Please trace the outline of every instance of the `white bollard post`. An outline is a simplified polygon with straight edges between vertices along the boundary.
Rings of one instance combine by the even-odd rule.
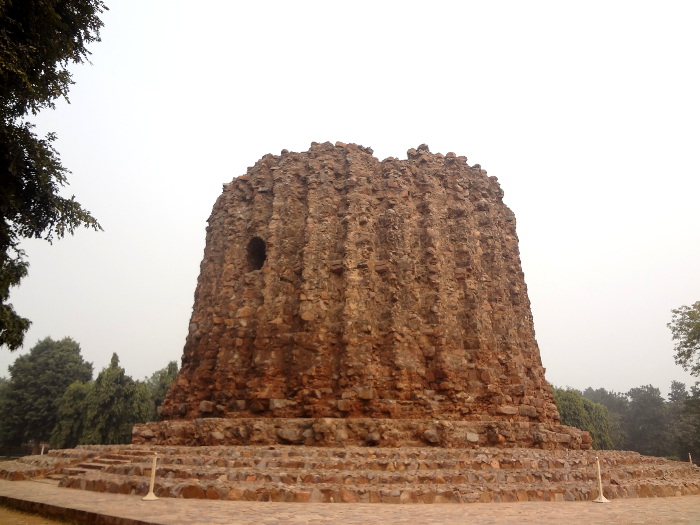
[[[41,454],[39,455],[44,455],[45,444],[44,446],[43,443],[41,449]]]
[[[597,472],[599,495],[593,502],[604,503],[609,503],[610,501],[604,497],[603,493],[602,484],[600,465],[598,456],[596,458]]]
[[[693,465],[691,453],[688,453],[689,459],[690,464]]]
[[[157,454],[156,452],[153,458],[151,473],[149,491],[146,496],[141,499],[145,501],[150,501],[159,499],[154,493],[154,488],[155,478],[157,459]]]

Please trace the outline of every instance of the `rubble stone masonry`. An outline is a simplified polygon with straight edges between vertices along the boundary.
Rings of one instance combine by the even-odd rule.
[[[265,156],[244,174],[225,185],[209,219],[205,249],[181,369],[164,402],[161,417],[166,420],[292,418],[323,418],[444,421],[503,424],[523,429],[531,425],[558,427],[559,416],[542,366],[519,255],[515,216],[502,200],[503,193],[496,179],[455,153],[432,154],[426,145],[408,151],[408,160],[374,158],[371,149],[352,144],[313,143],[307,152]],[[590,442],[587,435],[578,434],[577,447]]]

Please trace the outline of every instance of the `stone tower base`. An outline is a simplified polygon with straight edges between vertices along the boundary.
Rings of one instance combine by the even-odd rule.
[[[384,447],[419,446],[433,446],[451,448],[473,448],[486,447],[585,450],[591,449],[591,439],[588,433],[575,428],[557,424],[504,421],[500,420],[482,421],[422,420],[359,418],[229,418],[201,418],[193,420],[173,420],[138,424],[133,428],[132,444],[193,446],[218,445],[261,445],[290,444],[333,447],[344,446],[380,446]]]

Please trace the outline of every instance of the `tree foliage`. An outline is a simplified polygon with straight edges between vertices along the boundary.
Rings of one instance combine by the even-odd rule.
[[[89,381],[92,377],[92,364],[84,361],[80,352],[80,345],[70,338],[55,341],[47,337],[36,344],[28,354],[18,357],[9,368],[11,378],[0,401],[0,420],[2,424],[0,431],[0,442],[11,445],[32,440],[36,442],[48,440],[58,420],[55,402],[73,381]]]
[[[126,375],[125,370],[120,366],[117,354],[113,354],[110,365],[101,371],[91,389],[85,397],[85,418],[82,436],[80,442],[86,444],[110,444],[127,443],[131,441],[132,428],[135,423],[147,421],[150,410],[150,399],[148,389],[144,383],[135,381],[130,377]]]
[[[82,444],[117,444],[130,442],[133,424],[154,420],[157,406],[161,404],[170,385],[177,373],[177,364],[173,361],[144,381],[134,381],[120,365],[117,354],[113,354],[109,365],[92,382],[92,364],[83,361],[78,343],[68,337],[58,341],[47,338],[38,343],[28,354],[18,357],[10,367],[11,380],[0,378],[0,445],[18,445],[31,440],[35,443],[48,440],[54,448],[67,448]]]
[[[699,301],[690,306],[685,306],[672,310],[672,319],[668,326],[672,333],[672,338],[675,342],[675,362],[683,367],[683,369],[695,376],[700,376],[700,301]]]
[[[609,411],[611,426],[611,437],[615,449],[632,450],[648,455],[663,456],[679,459],[687,459],[689,453],[696,458],[700,458],[700,391],[695,385],[689,393],[683,383],[672,381],[667,401],[662,397],[658,388],[648,385],[633,388],[625,394],[599,389],[588,388],[582,393],[585,397],[606,406]]]
[[[148,420],[153,421],[158,420],[158,409],[164,400],[170,386],[177,376],[178,370],[178,366],[176,361],[170,361],[166,367],[153,373],[145,382],[149,390],[151,401],[151,408]]]
[[[689,452],[695,459],[700,459],[700,392],[697,387],[692,387],[689,394],[684,383],[673,381],[666,405],[667,409],[667,425],[669,440],[668,448],[672,451],[672,456],[682,460],[687,459]]]
[[[84,430],[86,417],[85,416],[86,400],[91,393],[94,387],[94,381],[87,382],[75,381],[68,388],[56,401],[57,417],[58,421],[51,434],[50,443],[53,448],[72,448],[81,443]]]
[[[685,459],[688,453],[692,454],[696,465],[700,460],[700,389],[697,384],[691,388],[689,396],[683,400],[682,415],[682,425],[676,441],[676,445],[679,459]]]
[[[613,441],[611,437],[609,413],[606,407],[583,397],[581,392],[570,388],[566,389],[555,388],[554,393],[556,405],[561,417],[562,424],[575,427],[590,432],[593,448],[598,450],[613,449]]]
[[[630,400],[628,419],[628,428],[629,438],[635,450],[645,455],[664,456],[669,455],[672,451],[669,446],[667,407],[659,389],[649,384],[631,389],[627,394]]]
[[[626,424],[629,407],[629,400],[626,394],[612,391],[608,391],[602,388],[594,389],[589,387],[583,391],[583,396],[593,402],[604,406],[608,409],[608,413],[610,429],[610,436],[612,440],[614,449],[623,450],[630,450],[631,448]]]
[[[53,108],[57,99],[66,98],[72,81],[68,64],[86,62],[89,55],[86,45],[99,40],[99,31],[102,25],[99,15],[107,9],[102,0],[16,0],[0,2],[0,175],[2,182],[0,190],[0,344],[14,350],[21,346],[30,321],[16,313],[9,301],[10,289],[18,284],[27,274],[28,263],[19,245],[22,238],[60,238],[81,226],[100,229],[99,223],[73,197],[67,198],[58,194],[66,184],[68,171],[62,165],[58,154],[52,145],[56,137],[51,132],[43,139],[34,134],[32,124],[24,120],[28,114],[35,114],[43,108]]]
[[[169,385],[177,372],[177,364],[172,362],[145,381],[135,381],[125,373],[124,369],[120,366],[117,354],[113,354],[110,365],[102,370],[94,382],[74,382],[56,402],[58,413],[58,422],[51,436],[51,445],[56,448],[67,448],[82,444],[109,444],[130,443],[132,428],[134,424],[155,419],[156,408],[162,401]]]

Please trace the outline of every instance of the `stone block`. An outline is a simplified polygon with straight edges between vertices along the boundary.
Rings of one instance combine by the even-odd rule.
[[[350,412],[353,408],[353,403],[351,400],[347,399],[341,399],[337,401],[337,408],[342,412]]]
[[[438,432],[434,429],[428,429],[423,432],[422,436],[424,441],[429,444],[434,445],[438,444],[440,442],[440,438]]]
[[[370,386],[364,386],[366,387],[361,387],[357,389],[357,394],[359,399],[367,400],[371,400],[375,398],[375,393],[374,389]]]
[[[378,445],[381,440],[381,435],[377,432],[370,432],[366,434],[365,438],[365,442],[369,445]]]
[[[284,441],[293,443],[297,443],[302,441],[303,437],[301,432],[298,429],[284,428],[278,430],[278,436]]]
[[[269,402],[269,408],[271,411],[284,408],[288,406],[289,402],[285,399],[270,399]]]
[[[532,418],[536,418],[538,414],[537,410],[534,406],[524,405],[520,405],[518,408],[519,414],[523,416],[531,417]]]

